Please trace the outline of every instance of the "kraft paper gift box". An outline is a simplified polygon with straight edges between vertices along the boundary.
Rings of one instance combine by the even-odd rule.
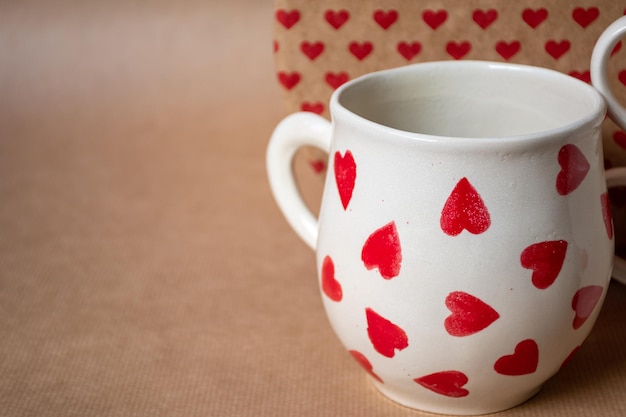
[[[543,0],[512,1],[506,0],[335,0],[274,0],[274,53],[277,80],[288,112],[309,111],[329,118],[328,103],[332,92],[343,83],[368,72],[420,62],[440,60],[486,60],[533,65],[551,68],[590,83],[589,62],[594,44],[604,29],[612,22],[626,13],[626,2],[614,0]],[[606,167],[626,165],[626,134],[607,118],[603,126],[603,141]],[[626,49],[621,41],[612,52],[609,72],[615,96],[626,104]],[[295,164],[301,175],[324,175],[327,156],[318,150],[308,149],[296,156]],[[626,201],[612,192],[617,242],[625,241],[626,222],[615,206],[624,206]]]

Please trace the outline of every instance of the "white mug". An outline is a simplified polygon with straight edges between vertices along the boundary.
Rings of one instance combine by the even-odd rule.
[[[606,113],[606,102],[596,89],[572,77],[539,67],[476,61],[451,61],[418,64],[369,74],[343,85],[333,95],[330,106],[333,123],[311,113],[296,113],[279,123],[268,146],[267,165],[271,189],[287,220],[302,239],[316,251],[322,299],[332,327],[347,350],[363,366],[380,392],[405,406],[431,412],[453,414],[485,414],[510,408],[528,399],[576,353],[593,326],[609,286],[614,257],[614,240],[607,186],[626,185],[626,168],[604,171],[600,127]],[[290,165],[296,150],[313,145],[329,153],[329,167],[318,220],[311,214],[299,194]],[[606,81],[606,60],[626,27],[626,16],[609,27],[596,46],[591,67],[593,83],[607,99],[612,119],[626,130],[626,111],[613,99]],[[626,278],[626,263],[617,260],[614,276]]]

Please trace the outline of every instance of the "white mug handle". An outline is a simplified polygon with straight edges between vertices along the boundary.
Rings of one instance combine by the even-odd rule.
[[[266,164],[270,186],[275,199],[284,216],[293,229],[308,246],[315,250],[318,236],[318,220],[307,207],[298,189],[293,172],[293,160],[298,150],[304,146],[314,146],[328,153],[330,148],[331,138],[331,123],[321,116],[308,112],[300,112],[288,116],[279,123],[272,134],[266,153]]]
[[[591,80],[593,85],[604,97],[607,103],[609,117],[622,129],[626,130],[626,110],[615,97],[612,91],[607,74],[610,56],[617,43],[626,36],[626,16],[618,19],[606,28],[597,41],[594,47],[591,59],[590,70]],[[616,168],[607,170],[606,175],[607,184],[609,188],[619,186],[626,186],[626,168]],[[616,256],[614,261],[613,278],[626,285],[626,260]]]
[[[607,74],[609,59],[614,48],[619,41],[626,36],[626,16],[620,18],[607,27],[597,41],[594,47],[591,59],[590,70],[591,80],[593,85],[604,97],[607,103],[609,117],[621,128],[626,130],[626,110],[615,97],[611,89]]]

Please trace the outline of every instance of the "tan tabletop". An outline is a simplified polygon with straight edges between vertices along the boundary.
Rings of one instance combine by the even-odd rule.
[[[272,128],[285,113],[272,62],[272,4],[270,0],[101,1],[0,1],[0,416],[186,416],[419,416],[424,414],[395,405],[375,392],[363,372],[336,340],[325,317],[317,284],[313,253],[291,231],[272,200],[265,175],[264,150]],[[613,284],[596,327],[577,357],[533,399],[501,416],[621,416],[626,414],[626,287]],[[303,181],[312,196],[320,190],[318,181]]]

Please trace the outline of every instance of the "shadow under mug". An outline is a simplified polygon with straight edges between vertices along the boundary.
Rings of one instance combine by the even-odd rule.
[[[626,167],[604,171],[600,128],[608,106],[610,118],[626,130],[626,112],[612,95],[605,75],[610,52],[626,30],[626,16],[610,26],[598,40],[591,61],[591,78],[596,89],[572,77],[539,67],[476,61],[456,61],[424,63],[368,74],[341,86],[331,98],[332,123],[310,112],[287,116],[274,131],[267,151],[267,167],[272,191],[287,220],[299,236],[316,252],[320,287],[327,316],[340,341],[367,372],[379,392],[404,405],[425,411],[453,414],[485,414],[510,408],[528,399],[574,355],[592,329],[612,277],[626,279],[626,261],[614,257],[614,241],[607,186],[626,185]],[[292,170],[292,159],[301,146],[315,146],[329,153],[329,166],[319,218],[314,218],[299,194]]]

